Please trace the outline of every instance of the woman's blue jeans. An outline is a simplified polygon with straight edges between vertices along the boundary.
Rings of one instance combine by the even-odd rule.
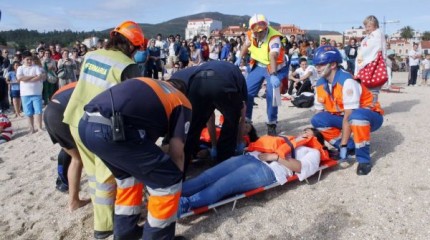
[[[188,203],[187,207],[193,209],[215,203],[224,198],[230,195],[241,193],[276,182],[276,179],[272,170],[263,162],[250,155],[242,155],[240,156],[233,157],[207,170],[198,176],[183,183],[182,196],[181,203]]]

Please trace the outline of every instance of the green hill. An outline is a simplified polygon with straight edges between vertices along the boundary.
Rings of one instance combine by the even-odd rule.
[[[143,30],[146,38],[150,38],[155,37],[159,32],[164,36],[179,34],[182,36],[185,36],[185,29],[189,20],[197,19],[210,18],[216,20],[221,21],[223,25],[223,28],[234,25],[239,26],[244,24],[248,25],[248,23],[250,16],[246,15],[243,16],[223,14],[218,12],[203,12],[205,13],[200,13],[177,18],[157,24],[153,24],[139,23]],[[275,26],[279,26],[280,24],[271,22],[271,25]],[[111,31],[113,29],[106,29],[105,32]]]
[[[69,30],[57,31],[58,30],[43,33],[33,30],[21,29],[6,31],[0,31],[0,44],[9,43],[13,43],[13,46],[20,50],[35,48],[40,41],[43,41],[47,43],[59,43],[63,46],[71,46],[75,40],[82,40],[91,37],[108,38],[112,28],[100,31],[74,32]],[[204,12],[173,19],[160,23],[155,24],[139,23],[143,30],[146,38],[150,38],[155,37],[157,33],[161,33],[165,37],[171,34],[180,34],[181,36],[185,36],[185,29],[189,20],[196,19],[210,18],[222,22],[224,28],[231,26],[240,26],[244,24],[248,25],[248,23],[250,16],[246,15],[241,16],[224,14],[217,12]],[[307,33],[308,38],[317,39],[321,34],[336,33],[338,32],[311,30]],[[281,24],[275,22],[271,22],[271,26],[278,26]]]

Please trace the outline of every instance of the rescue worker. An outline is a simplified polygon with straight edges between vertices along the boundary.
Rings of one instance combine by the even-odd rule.
[[[372,165],[370,155],[370,133],[380,128],[383,122],[383,111],[379,103],[373,99],[372,93],[361,83],[353,79],[352,75],[339,67],[342,62],[341,53],[333,46],[321,46],[316,50],[313,61],[318,73],[321,78],[317,81],[315,89],[315,108],[318,112],[311,120],[312,125],[320,131],[326,140],[339,149],[340,160],[346,160],[348,154],[355,151],[356,158],[358,163],[357,172],[358,175],[367,175],[371,170]],[[351,139],[351,132],[354,137]]]
[[[101,162],[99,158],[88,150],[81,142],[78,132],[78,126],[80,119],[84,113],[83,108],[93,97],[105,90],[127,79],[140,76],[140,70],[138,66],[131,58],[136,51],[144,49],[144,35],[139,25],[131,21],[125,21],[112,30],[110,34],[110,39],[107,45],[106,49],[100,49],[93,51],[87,53],[82,64],[79,80],[66,108],[63,121],[70,126],[71,133],[75,141],[82,158],[84,168],[88,176],[89,185],[91,190],[91,196],[94,212],[94,237],[97,239],[103,239],[112,234],[113,226],[113,209],[115,198],[116,185],[115,180],[108,168]],[[119,236],[122,232],[118,232]]]
[[[239,69],[231,63],[223,61],[210,61],[199,66],[191,67],[175,72],[169,80],[174,86],[183,85],[187,96],[193,107],[193,114],[189,134],[185,146],[186,165],[199,150],[199,143],[200,135],[205,125],[212,116],[215,109],[219,110],[224,117],[224,121],[219,138],[215,145],[212,145],[212,154],[219,162],[229,158],[235,154],[236,145],[239,131],[240,120],[242,119],[240,127],[242,133],[245,121],[245,103],[247,99],[247,89],[245,80]],[[208,125],[213,127],[212,131],[215,132],[214,117]]]
[[[267,18],[261,14],[256,14],[249,19],[249,30],[247,33],[247,38],[241,52],[241,57],[236,61],[236,65],[240,66],[241,61],[245,60],[249,51],[251,57],[250,64],[250,71],[246,80],[248,92],[248,97],[246,113],[247,120],[251,121],[254,102],[254,97],[256,97],[265,79],[267,83],[266,88],[267,118],[267,125],[268,129],[267,133],[270,135],[276,135],[276,131],[278,107],[273,105],[273,89],[280,87],[282,79],[288,75],[288,65],[285,60],[284,48],[281,42],[282,34],[270,27]]]
[[[184,146],[191,119],[191,104],[183,94],[167,83],[149,78],[130,79],[107,90],[98,95],[85,106],[85,113],[79,125],[79,133],[84,145],[99,157],[113,173],[117,181],[118,187],[117,202],[128,203],[115,206],[114,220],[115,224],[115,236],[120,227],[123,234],[120,239],[132,240],[141,238],[142,234],[137,224],[140,217],[140,207],[142,203],[142,183],[146,184],[149,193],[148,206],[148,214],[143,233],[143,240],[156,239],[174,239],[175,225],[181,191],[184,162]],[[156,144],[157,139],[165,135],[169,140],[169,148],[166,155]],[[136,181],[143,182],[136,185]]]
[[[69,204],[68,202],[69,211],[71,212],[89,203],[89,199],[79,200],[79,191],[82,168],[82,161],[79,153],[70,131],[70,129],[68,125],[62,122],[64,111],[72,94],[77,82],[72,83],[68,84],[61,88],[55,93],[45,109],[44,118],[45,127],[53,143],[58,143],[63,148],[58,157],[59,163],[58,165],[59,181],[57,179],[57,189],[60,191],[67,191],[66,185],[69,191]]]

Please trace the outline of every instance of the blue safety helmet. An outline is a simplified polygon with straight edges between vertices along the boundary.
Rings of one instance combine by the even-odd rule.
[[[324,45],[317,48],[314,55],[313,62],[314,65],[322,65],[335,62],[340,64],[341,62],[342,64],[342,57],[340,53],[337,49],[336,47]]]

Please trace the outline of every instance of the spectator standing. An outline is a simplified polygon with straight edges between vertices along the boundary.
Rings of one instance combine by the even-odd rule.
[[[56,50],[56,46],[54,44],[50,44],[49,47],[50,52],[51,50],[51,58],[58,62],[62,57],[61,53],[60,52]]]
[[[202,60],[206,62],[207,60],[208,62],[209,56],[209,52],[210,54],[209,47],[209,46],[207,42],[207,36],[203,35],[201,39],[200,46],[201,46]]]
[[[75,72],[77,69],[77,65],[75,61],[69,57],[69,50],[65,49],[64,48],[61,54],[62,54],[62,58],[58,61],[59,81],[59,88],[60,88],[72,82],[73,82],[77,81],[76,77]],[[61,75],[60,73],[61,71],[65,72]]]
[[[178,61],[178,57],[180,48],[179,42],[178,44],[175,40],[175,37],[172,35],[169,36],[168,51],[168,56],[167,60],[166,69],[170,69],[170,71],[174,71],[172,69],[174,68],[175,64],[177,64],[179,60]]]
[[[10,86],[10,94],[15,112],[15,117],[21,117],[20,113],[21,111],[21,104],[20,87],[20,83],[17,81],[16,72],[21,63],[18,62],[13,62],[10,66],[7,74],[6,75],[6,81]]]
[[[385,50],[385,37],[382,32],[379,28],[379,21],[375,16],[371,15],[364,19],[363,24],[365,28],[367,34],[365,38],[361,42],[356,59],[354,76],[357,78],[360,78],[360,71],[365,68],[370,66],[369,64],[373,63],[379,58],[383,58]],[[380,87],[369,88],[373,95],[373,99],[375,102],[378,101],[378,97],[380,90],[382,86],[378,86]],[[386,69],[383,70],[386,71]]]
[[[85,44],[81,44],[79,48],[79,56],[83,58],[88,51],[88,49],[86,45]]]
[[[163,69],[162,68],[162,63],[160,55],[161,57],[161,52],[160,48],[155,45],[156,41],[155,39],[151,39],[149,42],[148,53],[149,53],[149,57],[147,65],[147,69],[148,77],[150,77],[154,79],[158,79],[158,72]]]
[[[336,43],[336,46],[342,57],[342,61],[343,60],[341,65],[345,71],[346,69],[347,71],[347,57],[345,51],[344,47],[343,49],[343,44],[341,43]]]
[[[312,40],[310,40],[309,43],[309,45],[306,50],[306,54],[308,63],[308,65],[313,65],[313,57],[315,53],[316,47],[315,42]]]
[[[28,119],[29,129],[31,134],[37,131],[34,127],[34,118],[37,121],[39,130],[43,130],[42,125],[42,91],[43,85],[42,81],[44,78],[42,70],[39,66],[35,65],[33,57],[29,51],[25,51],[23,54],[24,61],[24,65],[17,67],[17,74],[16,74],[18,82],[20,82],[20,91],[24,113]]]
[[[413,49],[409,51],[408,55],[409,57],[409,62],[410,70],[409,77],[408,86],[412,85],[413,87],[414,85],[415,87],[418,74],[419,67],[421,55],[422,55],[421,50],[418,50],[418,43],[413,43]]]
[[[0,57],[0,111],[1,111],[9,109],[10,104],[9,103],[9,98],[8,94],[9,90],[7,82],[6,84],[5,76],[9,68],[10,64],[9,56],[9,52],[7,49],[3,49],[1,54]]]
[[[227,61],[228,59],[228,57],[230,53],[230,48],[231,48],[229,40],[226,38],[225,37],[222,41],[222,46],[220,60]]]
[[[202,62],[201,50],[196,48],[196,46],[194,42],[190,42],[189,45],[190,50],[189,57],[189,62],[188,66],[196,66],[200,65],[203,61]]]
[[[73,48],[72,51],[71,56],[70,58],[74,61],[76,65],[76,69],[74,71],[75,77],[76,75],[76,79],[79,79],[79,77],[81,66],[83,59],[83,57],[79,56],[79,52],[77,48]]]
[[[209,60],[219,60],[219,54],[220,50],[215,38],[214,37],[210,37],[209,40],[210,41],[209,46]]]
[[[44,68],[46,73],[48,74],[52,74],[56,76],[57,69],[57,65],[56,61],[51,58],[51,51],[45,49],[44,54],[44,55],[42,59],[42,65]],[[58,88],[58,79],[57,82],[53,83],[46,81],[43,84],[43,98],[45,105],[49,102],[49,100]]]
[[[355,63],[358,51],[358,47],[356,43],[356,39],[355,38],[351,38],[349,41],[349,45],[344,48],[347,58],[347,64],[348,66],[347,71],[351,73],[352,74],[354,74],[355,70]]]
[[[180,67],[181,69],[187,67],[189,63],[189,55],[190,49],[189,49],[187,41],[185,39],[181,41],[181,44],[179,52],[179,57]]]
[[[168,46],[167,42],[163,39],[162,38],[162,34],[160,33],[158,33],[156,37],[155,44],[155,46],[159,48],[160,50],[160,56],[161,69],[158,69],[158,71],[161,71],[161,79],[164,80],[164,76],[166,61],[167,56],[168,52]],[[158,73],[157,74],[158,76]]]
[[[422,80],[420,85],[427,86],[428,84],[428,82],[427,82],[430,78],[430,54],[427,54],[425,58],[422,62],[423,69],[422,76]]]

